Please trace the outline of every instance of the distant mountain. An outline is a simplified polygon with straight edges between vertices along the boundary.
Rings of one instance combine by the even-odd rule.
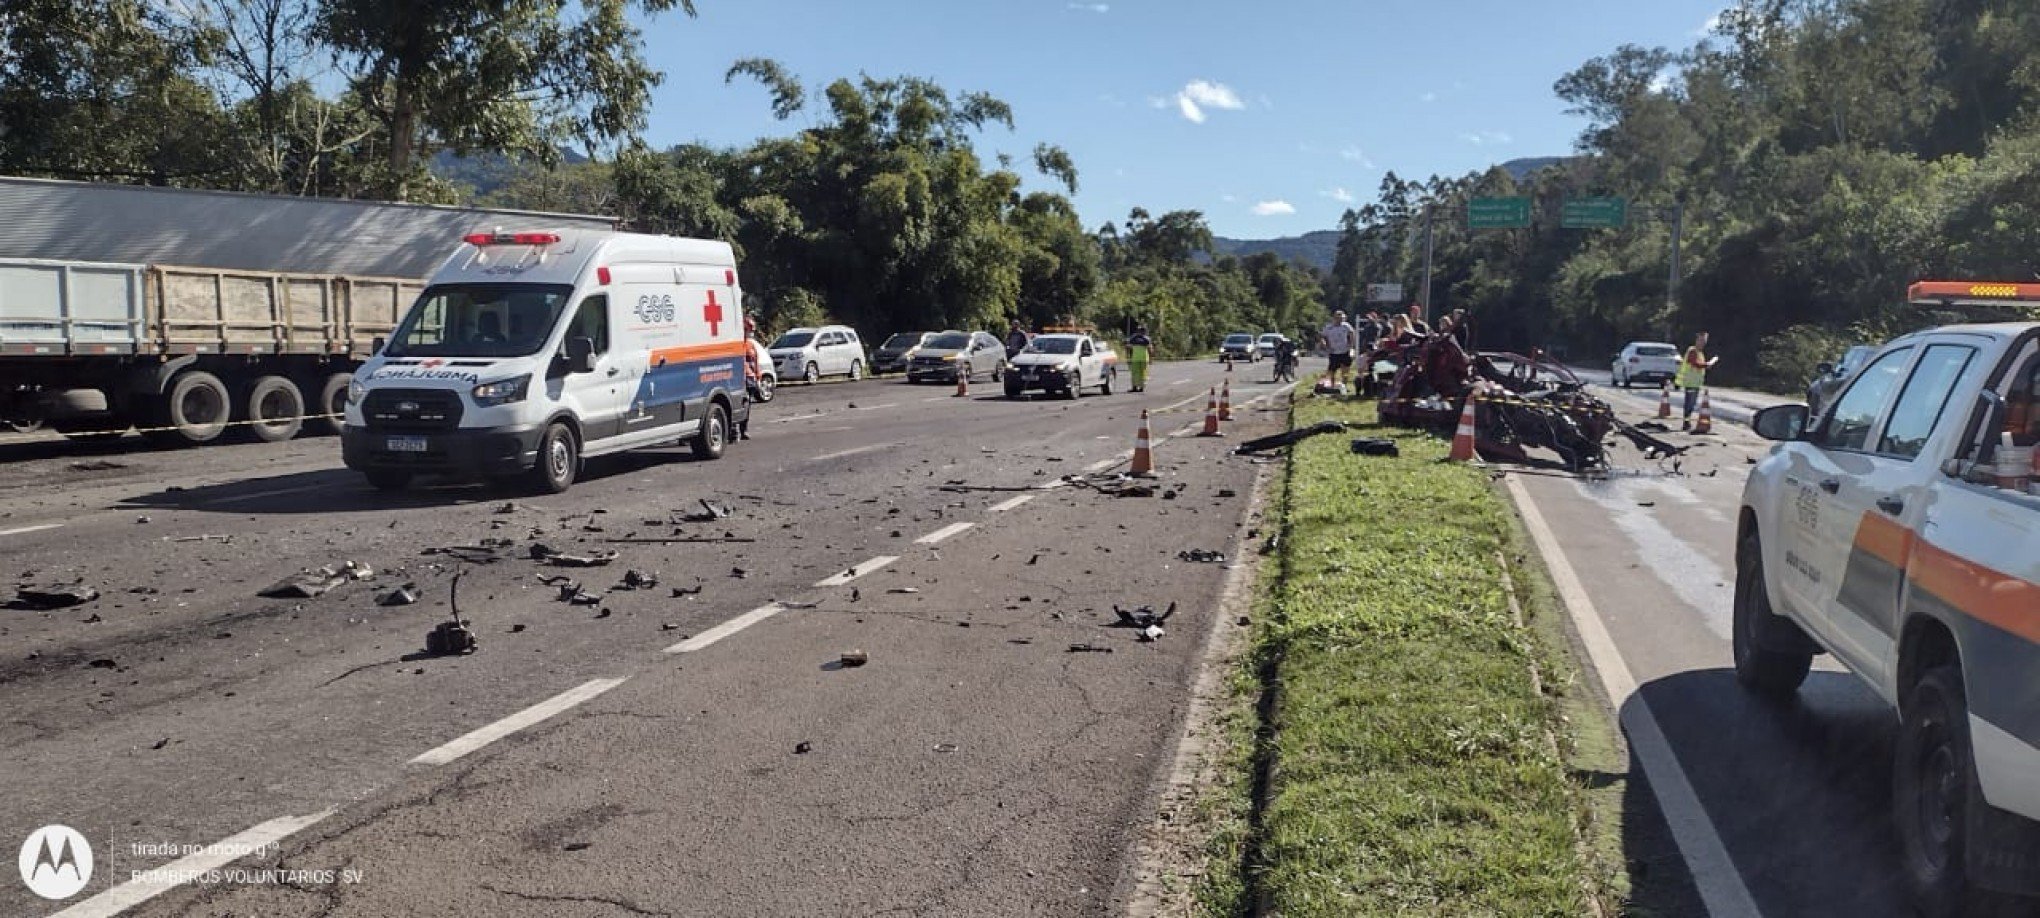
[[[1518,182],[1545,168],[1567,162],[1572,157],[1549,156],[1521,158],[1501,163],[1500,167],[1508,172]]]
[[[431,170],[444,179],[472,188],[475,197],[479,198],[499,189],[516,175],[520,167],[519,162],[501,154],[492,153],[466,157],[456,155],[450,151],[442,150],[432,159]],[[572,149],[563,147],[559,151],[562,164],[574,165],[591,161],[588,157]]]
[[[1240,240],[1221,237],[1214,238],[1214,250],[1216,254],[1242,258],[1262,252],[1271,252],[1285,261],[1299,259],[1322,270],[1329,270],[1335,258],[1339,234],[1337,230],[1320,230],[1306,233],[1300,236],[1263,240]]]

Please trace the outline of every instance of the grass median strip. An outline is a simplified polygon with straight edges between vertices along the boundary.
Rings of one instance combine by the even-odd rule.
[[[1251,647],[1236,681],[1243,703],[1220,727],[1231,736],[1231,785],[1214,794],[1206,814],[1217,827],[1199,901],[1206,914],[1309,916],[1428,915],[1586,915],[1602,911],[1602,875],[1582,839],[1583,799],[1567,774],[1565,722],[1553,697],[1572,670],[1540,636],[1515,618],[1496,558],[1515,551],[1505,502],[1478,468],[1441,463],[1448,444],[1423,434],[1384,428],[1367,434],[1398,440],[1400,457],[1354,456],[1342,437],[1319,437],[1299,443],[1278,488],[1279,550],[1265,564]],[[1295,427],[1330,419],[1365,424],[1374,421],[1373,405],[1306,398],[1296,402]]]

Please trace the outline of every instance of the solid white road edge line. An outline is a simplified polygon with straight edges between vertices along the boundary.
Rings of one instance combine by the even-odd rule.
[[[337,810],[330,808],[311,815],[270,820],[136,877],[55,913],[51,918],[108,918],[182,885],[188,879],[225,866],[287,837],[332,815]]]
[[[606,678],[593,680],[467,734],[412,759],[410,764],[439,765],[449,763],[498,739],[540,722],[616,687],[624,682],[624,678]]]
[[[815,587],[830,587],[844,585],[860,577],[881,569],[898,560],[898,556],[879,556],[816,583]]]
[[[60,523],[50,523],[0,530],[0,536],[9,536],[61,528],[66,524]]]
[[[742,614],[711,628],[704,632],[666,648],[663,652],[669,654],[695,652],[739,632],[782,611],[782,607],[775,602]]]
[[[1011,510],[1032,500],[1032,495],[1020,495],[995,504],[987,508],[987,513],[999,513]]]
[[[973,528],[976,524],[971,522],[957,522],[949,525],[916,539],[914,544],[931,545],[935,544]]]
[[[1692,874],[1694,884],[1710,916],[1761,916],[1761,914],[1655,718],[1578,575],[1570,565],[1556,537],[1517,476],[1507,476],[1505,481],[1584,645],[1591,663],[1628,734],[1629,746],[1641,762],[1657,801]]]

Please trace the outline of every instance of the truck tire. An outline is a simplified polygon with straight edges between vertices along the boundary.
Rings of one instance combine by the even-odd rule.
[[[700,460],[716,460],[723,456],[728,440],[730,427],[727,409],[721,403],[711,403],[696,435],[690,443],[694,455]]]
[[[318,400],[312,405],[318,410],[314,413],[330,414],[334,416],[311,421],[311,426],[315,433],[336,436],[340,434],[344,425],[343,415],[349,386],[353,377],[348,373],[337,373],[327,376],[319,391]]]
[[[1733,603],[1732,651],[1737,679],[1749,691],[1767,699],[1782,700],[1792,697],[1808,675],[1812,660],[1811,652],[1782,652],[1762,646],[1760,630],[1775,613],[1768,599],[1759,538],[1753,533],[1742,540],[1737,553],[1737,577]]]
[[[1899,836],[1902,871],[1916,907],[1929,918],[1992,914],[2003,900],[1974,886],[1966,872],[1968,808],[1981,803],[1968,729],[1965,692],[1959,665],[1942,665],[1926,671],[1904,696],[1893,771],[1894,817]]]
[[[576,478],[580,463],[578,444],[571,430],[563,423],[555,422],[548,426],[539,442],[537,459],[531,471],[529,480],[533,489],[542,494],[557,494],[566,491]]]
[[[303,395],[295,383],[286,377],[272,375],[257,378],[249,388],[244,400],[242,420],[246,421],[237,433],[253,441],[269,443],[285,442],[297,436],[304,424],[305,406]]]
[[[411,472],[399,469],[371,469],[364,472],[365,477],[372,488],[383,491],[402,491],[408,487],[413,477]]]
[[[186,370],[175,377],[162,395],[156,398],[149,425],[153,429],[148,435],[152,440],[169,445],[194,445],[208,443],[219,438],[227,429],[228,421],[233,415],[231,393],[216,375],[204,371]]]

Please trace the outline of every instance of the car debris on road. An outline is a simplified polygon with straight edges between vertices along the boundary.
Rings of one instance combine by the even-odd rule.
[[[50,610],[71,607],[93,601],[99,597],[99,592],[94,588],[81,584],[18,588],[13,607],[34,610]]]

